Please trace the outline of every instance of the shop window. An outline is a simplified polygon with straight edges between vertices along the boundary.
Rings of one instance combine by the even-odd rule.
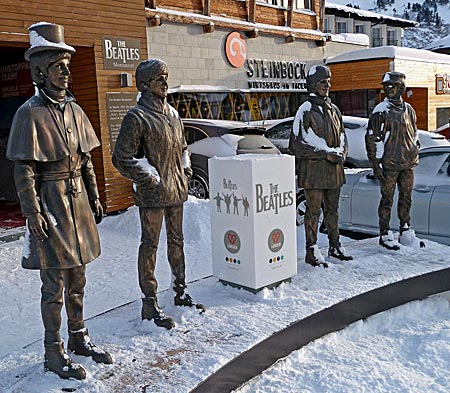
[[[449,123],[450,121],[450,108],[437,108],[436,110],[437,128],[441,127]]]
[[[168,95],[168,101],[179,113],[181,118],[201,118],[245,121],[277,119],[294,116],[298,108],[305,100],[307,93],[284,92],[280,93],[270,92],[221,92],[217,93],[191,92],[176,92]],[[200,137],[192,132],[187,137],[194,140]]]
[[[337,24],[337,34],[347,33],[348,32],[347,27],[347,22],[342,21],[338,21]]]
[[[334,92],[330,93],[331,99],[339,108],[343,115],[362,117],[369,117],[373,109],[378,102],[377,90],[373,89],[367,90],[353,90]]]

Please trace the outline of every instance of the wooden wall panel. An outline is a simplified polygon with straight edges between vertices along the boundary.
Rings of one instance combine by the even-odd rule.
[[[130,182],[123,178],[112,166],[109,145],[109,135],[106,108],[106,92],[137,91],[133,88],[120,88],[120,70],[104,70],[102,55],[102,36],[111,36],[141,39],[141,59],[147,59],[146,32],[146,20],[143,0],[60,0],[56,3],[52,0],[27,1],[19,0],[2,0],[0,7],[0,46],[12,45],[29,48],[28,28],[31,24],[43,21],[64,25],[66,43],[75,47],[77,51],[72,60],[73,88],[76,99],[91,121],[102,145],[93,151],[93,161],[102,202],[107,212],[123,209],[133,204]]]
[[[384,73],[390,70],[390,63],[393,59],[373,59],[375,60],[355,61],[346,63],[330,64],[329,67],[332,73],[331,84],[331,91],[333,91],[367,89],[376,89],[381,88],[381,83]]]

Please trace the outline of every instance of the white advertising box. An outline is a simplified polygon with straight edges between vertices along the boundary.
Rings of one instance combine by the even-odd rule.
[[[295,158],[287,155],[274,155],[247,154],[229,157],[216,157],[209,159],[209,170],[213,271],[213,275],[225,283],[256,291],[266,287],[270,287],[288,279],[297,274],[296,233]]]

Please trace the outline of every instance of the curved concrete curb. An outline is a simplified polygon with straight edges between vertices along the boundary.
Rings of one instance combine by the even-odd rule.
[[[378,288],[343,301],[292,324],[286,328],[274,334],[238,356],[218,370],[193,389],[190,393],[228,393],[238,388],[264,371],[278,360],[287,356],[292,352],[325,335],[342,329],[352,323],[378,313],[415,300],[419,300],[431,295],[450,290],[450,267],[407,279]]]

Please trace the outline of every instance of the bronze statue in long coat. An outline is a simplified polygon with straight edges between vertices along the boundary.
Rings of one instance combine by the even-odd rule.
[[[87,356],[100,363],[112,363],[111,355],[93,344],[84,325],[83,310],[86,264],[100,255],[100,246],[96,223],[102,221],[103,211],[99,197],[90,151],[100,144],[86,115],[76,103],[74,98],[67,90],[70,74],[69,70],[71,55],[75,52],[74,48],[64,43],[63,26],[42,22],[29,27],[31,47],[24,55],[29,62],[33,81],[36,86],[36,93],[18,109],[13,121],[7,148],[7,157],[15,163],[15,180],[22,211],[27,220],[27,230],[24,243],[22,264],[24,268],[40,270],[41,286],[41,313],[45,331],[44,345],[45,349],[44,367],[63,378],[85,379],[86,373],[82,366],[73,362],[66,353],[60,336],[61,312],[64,300],[68,321],[69,336],[68,349],[77,354]]]

